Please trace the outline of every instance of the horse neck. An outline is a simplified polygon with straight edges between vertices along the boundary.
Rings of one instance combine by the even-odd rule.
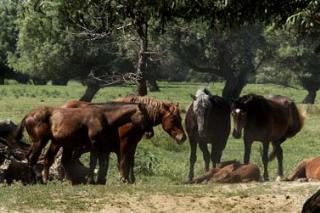
[[[165,110],[155,107],[150,106],[150,107],[147,108],[148,115],[149,119],[152,123],[153,126],[156,126],[160,124],[161,123],[162,123],[163,118],[165,114]]]
[[[137,112],[137,106],[131,107],[133,106],[121,106],[121,107],[106,111],[105,113],[107,117],[109,126],[110,125],[115,125],[119,126],[124,124],[127,123],[131,122],[131,116],[135,113]]]

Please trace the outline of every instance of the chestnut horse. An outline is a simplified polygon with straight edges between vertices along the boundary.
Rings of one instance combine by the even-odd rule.
[[[106,180],[105,178],[107,170],[106,161],[106,154],[109,148],[112,144],[106,143],[106,138],[114,136],[114,132],[117,132],[117,127],[126,123],[130,122],[137,126],[145,131],[147,127],[146,109],[143,105],[133,104],[128,104],[110,103],[95,107],[88,107],[85,109],[75,109],[44,107],[33,111],[26,115],[22,121],[17,131],[21,136],[24,126],[33,142],[29,157],[29,161],[32,168],[34,166],[42,150],[51,138],[51,145],[45,156],[43,179],[46,181],[48,177],[48,171],[53,162],[54,157],[61,146],[63,147],[62,163],[66,171],[72,182],[76,179],[72,177],[77,175],[72,173],[71,158],[75,147],[88,147],[91,149],[90,166],[90,171],[89,178],[93,179],[93,175],[96,159],[99,158],[99,167],[98,184],[104,184]]]
[[[185,122],[186,129],[189,139],[191,150],[190,154],[189,181],[193,180],[194,172],[194,165],[196,161],[196,156],[197,144],[199,144],[200,149],[203,153],[203,157],[205,162],[205,171],[209,171],[210,158],[214,167],[220,162],[223,150],[225,148],[230,131],[231,126],[230,115],[230,107],[227,101],[220,97],[212,95],[207,89],[199,89],[193,97],[193,101],[187,110]],[[207,143],[211,143],[211,155],[208,150]]]
[[[140,103],[146,105],[147,112],[150,123],[151,121],[151,126],[156,126],[161,124],[163,129],[173,138],[175,139],[177,143],[182,143],[186,138],[182,125],[180,113],[178,105],[165,101],[154,99],[155,98],[136,96],[128,96],[123,98],[119,98],[113,101],[120,102]],[[118,129],[119,134],[119,138],[117,140],[117,144],[119,144],[119,149],[113,151],[117,153],[121,178],[126,182],[131,183],[135,183],[134,168],[134,157],[137,145],[145,133],[140,129],[135,126],[131,123],[127,123]],[[71,101],[67,103],[62,107],[84,107],[92,104],[86,102],[76,101]]]
[[[299,163],[291,174],[287,177],[282,180],[285,181],[303,180],[308,181],[320,181],[320,157],[314,157],[316,158],[311,158],[305,159],[300,162]]]
[[[239,98],[232,104],[232,115],[234,123],[233,135],[236,139],[241,137],[242,128],[245,132],[243,137],[245,150],[244,157],[244,163],[248,165],[250,158],[251,146],[254,141],[261,141],[263,145],[262,161],[264,166],[264,172],[263,176],[264,180],[269,180],[268,171],[268,162],[276,157],[278,161],[278,179],[281,179],[283,175],[283,153],[281,145],[286,139],[292,137],[298,133],[303,126],[304,121],[304,117],[303,113],[299,111],[295,103],[287,97],[279,96],[274,96],[267,98],[253,94],[249,94]],[[268,151],[270,141],[274,147],[272,153],[268,156]]]
[[[217,168],[213,168],[207,173],[204,176],[197,178],[188,183],[200,183],[212,181],[212,182],[223,183],[238,183],[242,182],[259,181],[261,180],[260,171],[258,166],[253,164],[240,164],[240,162],[233,160],[235,161],[229,161],[221,163],[219,167]]]

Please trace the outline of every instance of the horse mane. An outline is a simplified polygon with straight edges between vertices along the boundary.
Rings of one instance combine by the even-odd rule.
[[[218,107],[230,112],[230,106],[227,101],[226,101],[221,97],[216,95],[212,95],[212,93],[206,88],[202,88],[204,89],[198,89],[196,93],[196,96],[197,98],[201,96],[202,95],[206,95],[210,98],[207,99],[211,102],[208,103],[212,106]],[[204,101],[206,101],[205,99]]]
[[[196,92],[196,96],[195,94],[196,100],[194,100],[193,104],[197,104],[201,101],[202,102],[204,107],[210,107],[212,105],[210,99],[212,96],[212,94],[205,88],[201,88],[203,89],[198,89]],[[194,106],[193,109],[195,108]]]
[[[252,94],[253,93],[246,95],[245,95],[241,97],[236,101],[238,104],[246,106],[248,112],[249,111],[258,111],[262,112],[269,111],[271,108],[266,98],[260,95]]]
[[[115,102],[119,102],[138,103],[144,104],[147,106],[146,108],[150,118],[152,118],[155,123],[158,120],[162,113],[169,111],[171,112],[180,114],[178,106],[170,102],[162,100],[160,100],[150,97],[144,96],[140,96],[130,95],[128,96],[119,98],[112,100]]]

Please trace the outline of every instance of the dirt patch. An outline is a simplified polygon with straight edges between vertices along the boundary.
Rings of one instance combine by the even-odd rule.
[[[147,192],[141,192],[133,194],[123,194],[111,195],[106,202],[104,208],[99,212],[137,212],[141,213],[148,212],[210,212],[285,212],[300,212],[303,204],[307,198],[317,190],[319,183],[296,183],[291,183],[244,184],[220,185],[207,185],[207,187],[213,187],[212,191],[200,192],[197,190],[184,193],[174,193],[166,194],[162,193],[150,194]]]

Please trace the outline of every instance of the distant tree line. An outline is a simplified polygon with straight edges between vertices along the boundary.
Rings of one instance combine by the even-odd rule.
[[[174,81],[224,81],[225,85],[221,95],[228,100],[238,97],[248,82],[280,84],[286,86],[300,86],[307,90],[308,94],[303,101],[307,103],[314,103],[320,85],[319,60],[320,44],[319,39],[319,23],[320,11],[318,1],[287,1],[283,0],[273,1],[219,1],[159,1],[105,0],[90,1],[74,0],[67,1],[61,0],[0,0],[0,63],[0,84],[4,83],[4,78],[11,78],[23,83],[45,84],[49,81],[57,85],[65,85],[70,79],[78,81],[86,85],[87,89],[82,99],[90,101],[98,90],[107,85],[113,85],[112,82],[106,83],[98,78],[102,76],[118,76],[133,72],[138,94],[147,95],[147,87],[151,91],[160,91],[157,80]]]

